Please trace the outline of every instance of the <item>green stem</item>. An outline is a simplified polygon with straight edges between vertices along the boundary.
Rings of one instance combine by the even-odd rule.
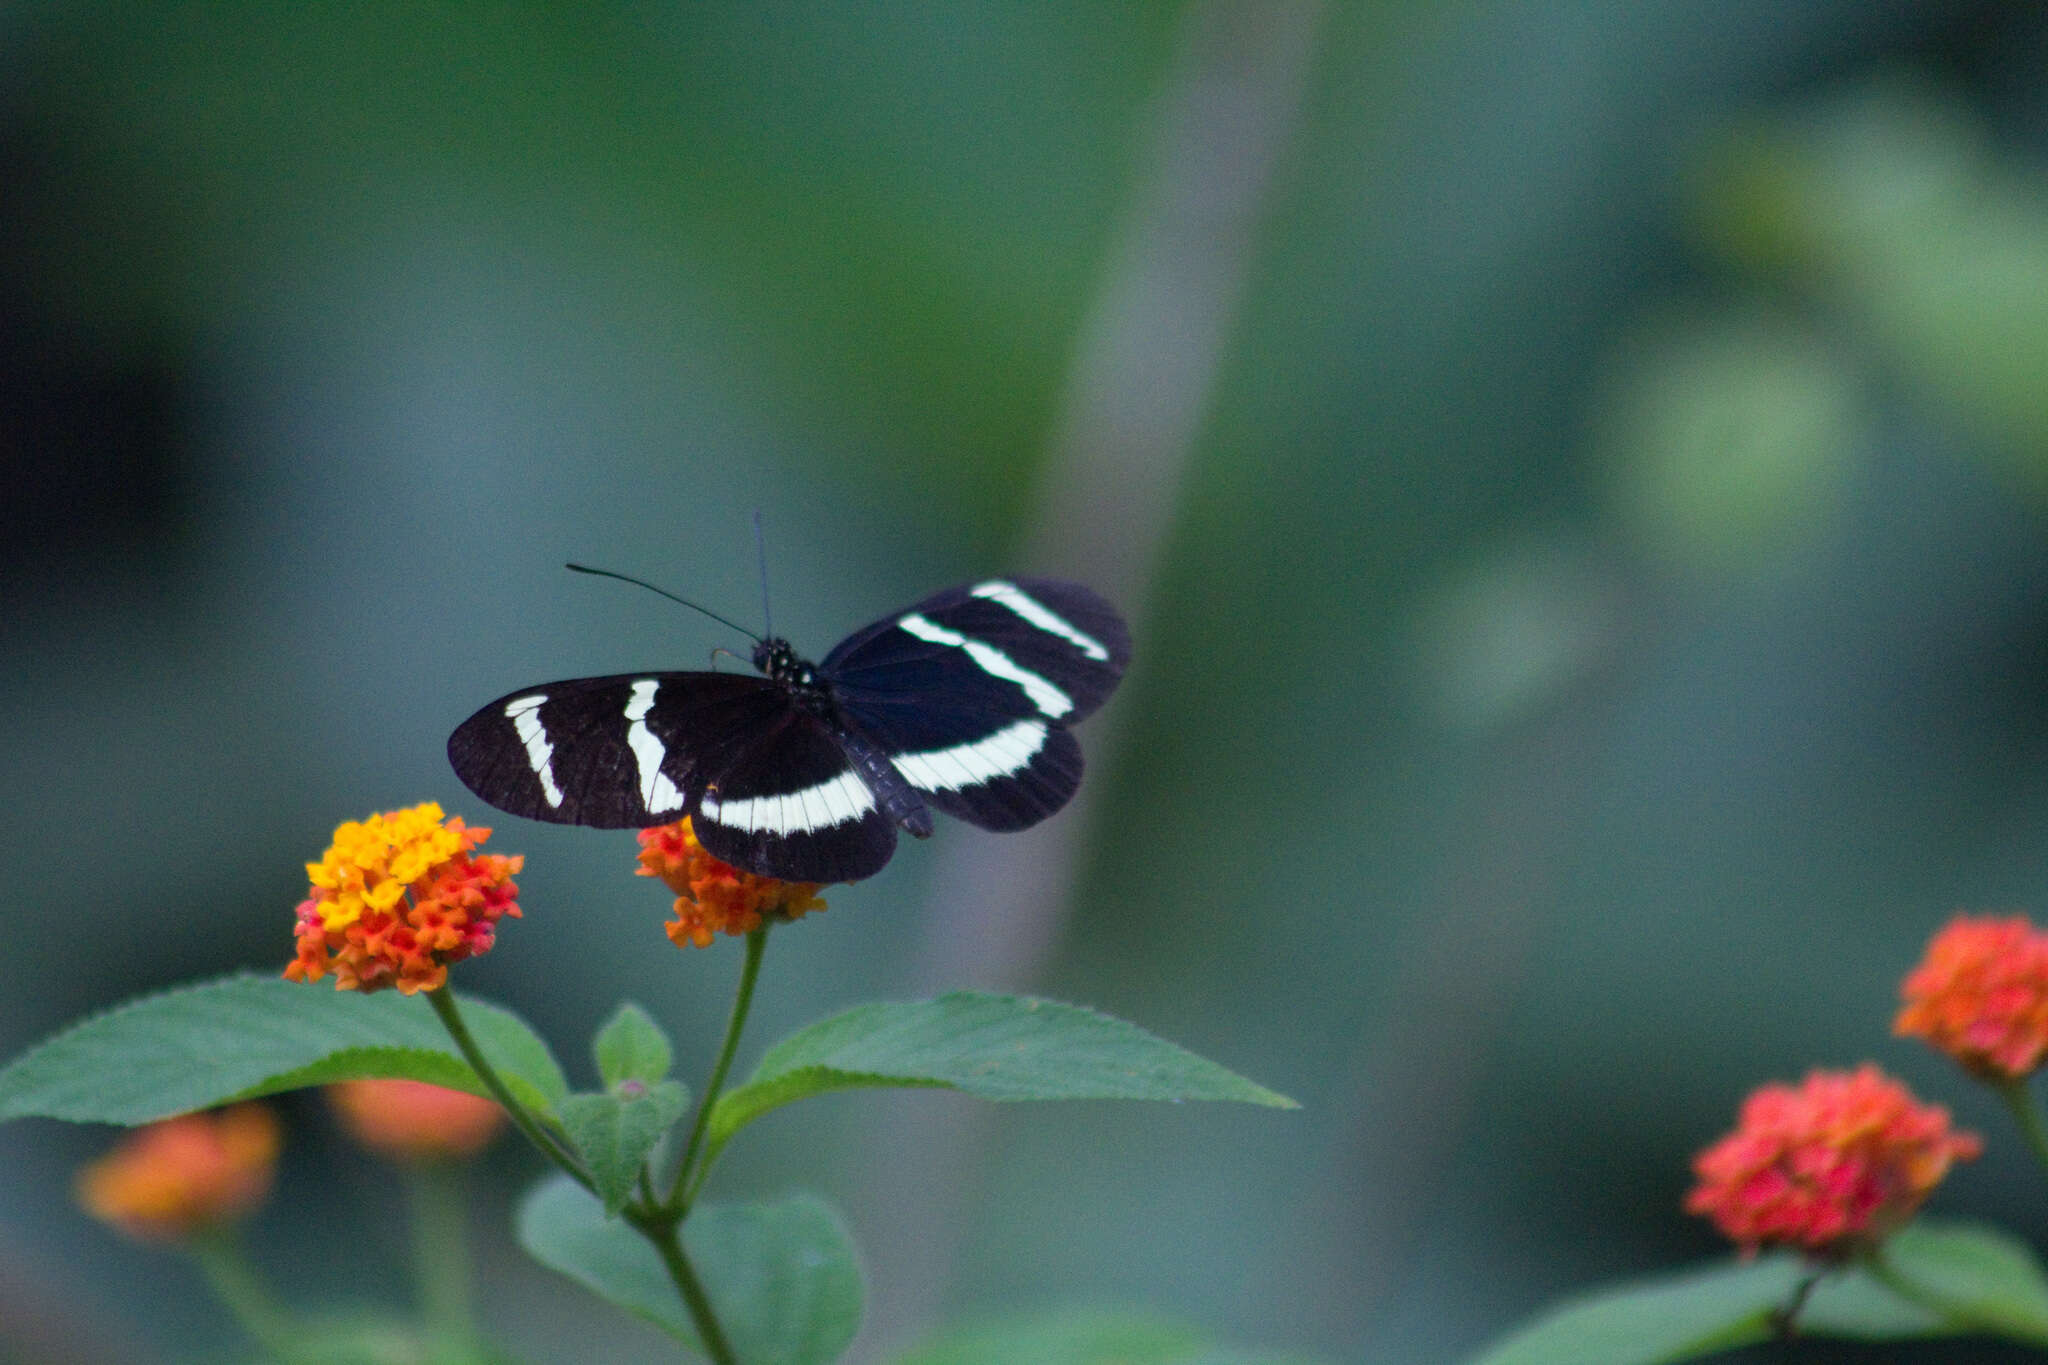
[[[558,1142],[513,1095],[484,1056],[463,1021],[451,991],[446,986],[424,993],[463,1056],[516,1126],[546,1156],[587,1190],[595,1193],[594,1185],[578,1159]]]
[[[1776,1311],[1773,1316],[1778,1334],[1782,1337],[1791,1337],[1798,1333],[1798,1317],[1816,1287],[1829,1271],[1830,1267],[1823,1266],[1816,1268],[1810,1268],[1795,1287],[1787,1303]]]
[[[2044,1126],[2042,1114],[2025,1082],[2018,1079],[2006,1079],[1993,1082],[1994,1088],[2006,1104],[2037,1162],[2048,1170],[2048,1126]]]
[[[421,1293],[421,1307],[428,1334],[451,1352],[467,1354],[475,1341],[466,1230],[466,1207],[461,1170],[453,1160],[441,1159],[409,1163],[404,1170],[413,1208],[415,1272]]]
[[[698,1102],[690,1132],[667,1199],[658,1203],[648,1198],[649,1187],[643,1170],[642,1200],[626,1208],[626,1217],[655,1247],[686,1305],[705,1350],[715,1365],[738,1365],[709,1300],[681,1244],[680,1230],[704,1173],[719,1144],[706,1149],[705,1142],[711,1115],[731,1068],[750,1008],[765,950],[768,924],[747,934],[743,966],[723,1040],[710,1077]]]
[[[738,1365],[738,1360],[718,1320],[712,1305],[681,1244],[680,1234],[681,1214],[667,1210],[649,1210],[629,1205],[624,1216],[653,1244],[683,1299],[707,1356],[717,1365]]]
[[[747,935],[743,967],[720,1052],[699,1102],[673,1187],[664,1208],[679,1219],[686,1215],[703,1180],[696,1164],[703,1147],[711,1115],[731,1067],[750,1007],[764,953],[770,925],[765,923]],[[704,1154],[706,1170],[715,1151]]]
[[[254,1341],[277,1360],[289,1362],[298,1358],[300,1335],[294,1317],[272,1296],[232,1235],[222,1230],[195,1237],[188,1246],[213,1291]]]
[[[689,1180],[681,1202],[681,1207],[686,1211],[693,1206],[714,1165],[724,1148],[723,1140],[714,1140],[707,1145],[694,1172]]]

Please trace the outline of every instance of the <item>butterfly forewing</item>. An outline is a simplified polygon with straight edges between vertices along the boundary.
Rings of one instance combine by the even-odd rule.
[[[702,782],[700,761],[710,751],[706,737],[720,736],[787,705],[780,690],[766,679],[736,674],[677,672],[629,674],[549,683],[512,693],[481,709],[450,736],[447,753],[458,776],[485,801],[510,813],[547,821],[610,828],[635,828],[670,822],[687,813]]]
[[[1130,659],[1129,631],[1114,609],[1090,589],[1063,581],[1022,578],[986,581],[941,591],[849,637],[826,656],[819,669],[840,689],[920,693],[935,702],[969,702],[1013,715],[1045,715],[1068,725],[1094,712],[1114,689]]]
[[[936,808],[984,828],[1003,831],[1029,827],[1063,807],[1077,789],[1083,768],[1079,745],[1063,727],[1097,708],[1114,688],[1130,655],[1128,631],[1112,608],[1089,589],[1051,579],[990,580],[943,591],[855,635],[833,651],[822,665],[849,722],[890,754],[899,773]]]

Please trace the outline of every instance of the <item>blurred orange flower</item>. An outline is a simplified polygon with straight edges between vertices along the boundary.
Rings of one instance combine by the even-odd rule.
[[[1748,1254],[1763,1245],[1791,1245],[1813,1255],[1837,1254],[1880,1238],[1909,1219],[1955,1161],[1979,1156],[1982,1142],[1974,1135],[1951,1131],[1947,1109],[1918,1103],[1905,1087],[1867,1063],[1852,1072],[1813,1071],[1798,1087],[1775,1083],[1760,1087],[1744,1101],[1736,1129],[1699,1155],[1693,1163],[1699,1182],[1684,1202],[1688,1212],[1707,1216]]]
[[[1896,1034],[1921,1037],[1977,1074],[1997,1079],[2017,1079],[2033,1072],[2048,1054],[2048,935],[2036,930],[2023,915],[2006,918],[1958,916],[1931,939],[1923,958],[1901,985],[1904,1006],[1893,1023]]]
[[[676,893],[675,919],[664,927],[677,946],[709,947],[717,933],[744,935],[760,927],[765,919],[794,920],[807,913],[826,909],[826,902],[816,895],[822,884],[787,882],[743,871],[711,856],[699,843],[687,817],[673,824],[641,830],[638,875],[658,877]]]
[[[441,987],[450,964],[490,950],[499,918],[520,915],[513,875],[524,865],[522,856],[474,855],[491,830],[466,827],[460,817],[446,818],[436,802],[341,824],[321,862],[306,865],[312,894],[297,907],[297,956],[284,973],[294,981],[316,981],[332,971],[338,988],[371,991],[395,986],[404,994]]]
[[[341,1082],[327,1087],[327,1095],[349,1134],[365,1147],[391,1158],[407,1161],[466,1157],[479,1151],[493,1138],[505,1117],[496,1102],[460,1091],[406,1079],[364,1079]]]
[[[105,1156],[82,1169],[77,1180],[77,1195],[88,1212],[138,1239],[173,1242],[238,1219],[259,1205],[270,1189],[281,1141],[280,1127],[269,1108],[246,1103],[219,1112],[190,1114],[154,1123],[133,1132]]]

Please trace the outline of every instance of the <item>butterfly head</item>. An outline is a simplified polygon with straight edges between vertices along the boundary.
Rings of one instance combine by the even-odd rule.
[[[787,640],[771,637],[757,643],[752,653],[752,663],[757,670],[776,682],[792,688],[808,688],[816,685],[817,679],[813,665],[799,657]]]

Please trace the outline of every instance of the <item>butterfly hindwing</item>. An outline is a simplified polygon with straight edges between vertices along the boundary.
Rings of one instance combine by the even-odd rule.
[[[1033,826],[1061,809],[1077,791],[1084,767],[1079,742],[1065,728],[1046,726],[1042,739],[1029,728],[1045,724],[1027,720],[971,747],[971,752],[992,754],[989,764],[999,763],[1033,743],[1038,747],[1027,758],[998,773],[962,781],[958,771],[927,757],[921,764],[901,760],[898,767],[933,807],[989,831],[1008,832]]]
[[[743,740],[727,743],[702,763],[706,780],[692,821],[701,844],[716,857],[761,874],[796,881],[830,882],[855,880],[878,872],[892,854],[896,843],[895,824],[869,783],[862,779],[843,741],[821,719],[792,706],[771,720],[746,728]]]

